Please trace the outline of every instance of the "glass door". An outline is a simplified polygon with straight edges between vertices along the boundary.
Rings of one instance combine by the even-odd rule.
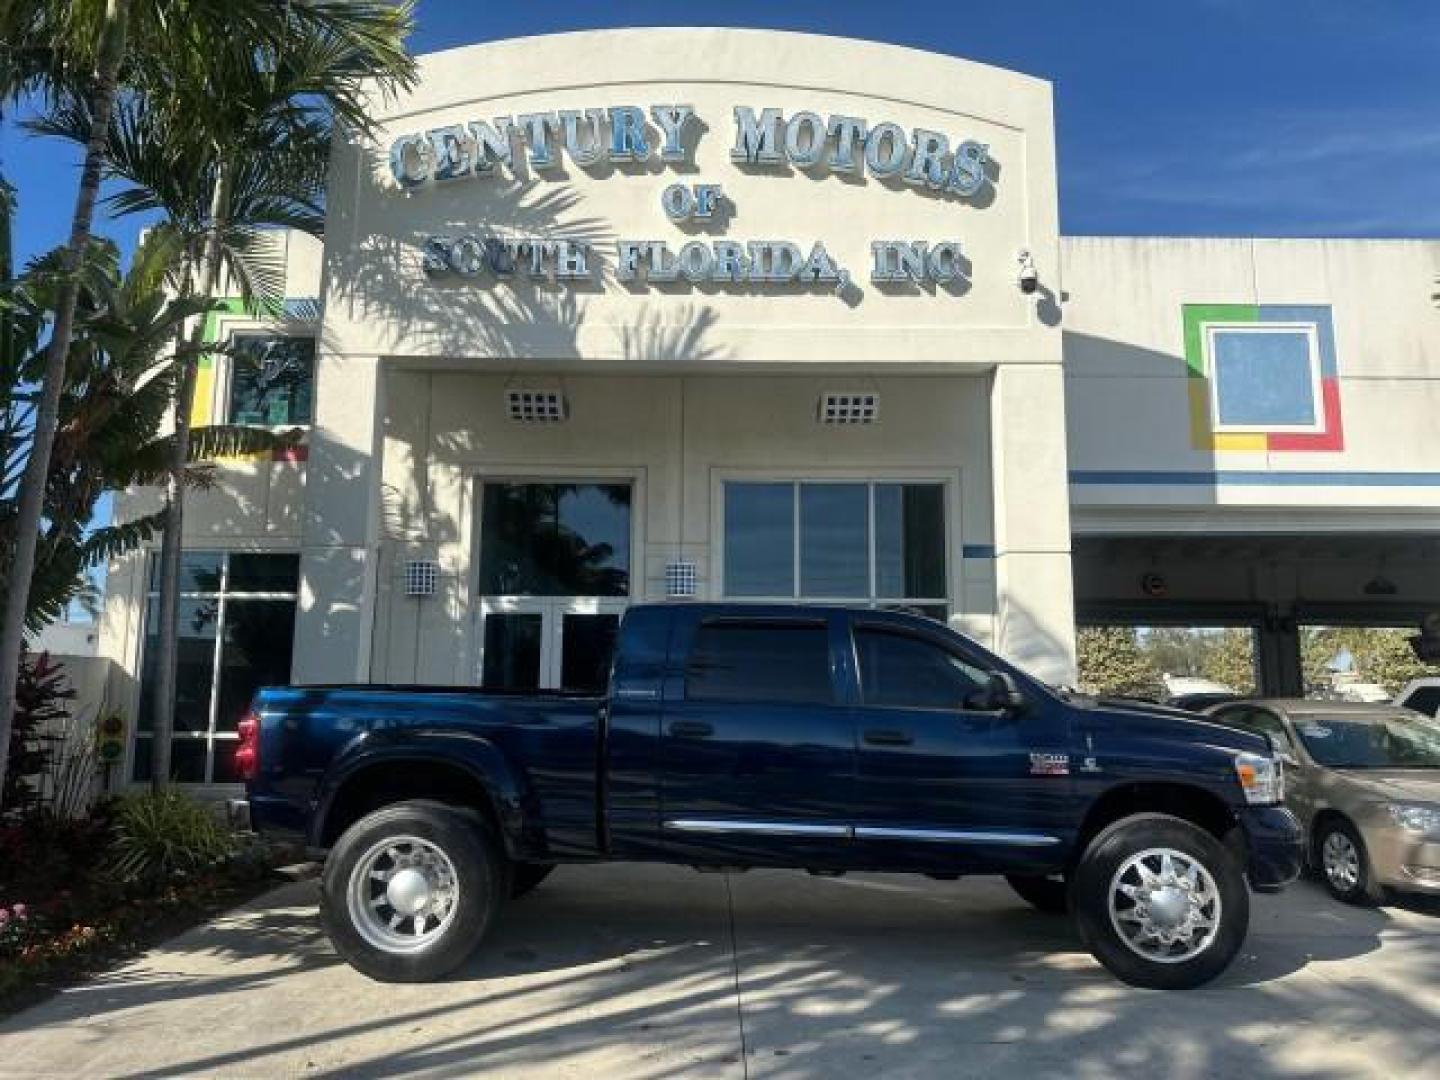
[[[559,689],[600,693],[606,684],[620,618],[627,601],[585,597],[532,598],[484,597],[480,609],[480,684],[487,688],[519,690]]]
[[[485,481],[480,484],[478,641],[480,653],[478,675],[481,686],[517,690],[556,689],[598,692],[605,686],[621,613],[629,602],[632,536],[632,486],[628,483]]]
[[[562,689],[603,692],[607,682],[621,615],[626,605],[625,601],[602,600],[595,598],[570,598],[557,604],[554,622],[554,685]]]
[[[480,617],[480,684],[489,689],[536,690],[551,685],[547,677],[551,667],[551,635],[546,633],[548,602],[519,598],[486,598],[481,600]]]

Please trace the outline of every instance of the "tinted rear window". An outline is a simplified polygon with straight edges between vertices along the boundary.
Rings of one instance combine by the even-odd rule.
[[[704,701],[795,703],[829,703],[833,701],[827,632],[824,625],[768,622],[719,622],[700,625],[686,668],[686,699]]]

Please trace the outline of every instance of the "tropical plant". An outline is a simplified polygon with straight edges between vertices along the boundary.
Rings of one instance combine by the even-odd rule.
[[[109,871],[126,884],[164,881],[179,873],[192,873],[226,859],[235,849],[235,838],[221,826],[211,811],[178,791],[126,795],[115,807]]]
[[[0,630],[0,774],[7,749],[7,732],[14,707],[30,581],[36,560],[52,448],[54,443],[80,286],[79,273],[88,247],[100,182],[101,148],[125,53],[131,0],[107,0],[103,5],[79,0],[66,3],[10,0],[0,10],[0,37],[6,44],[0,64],[0,100],[38,83],[48,88],[75,82],[77,61],[90,76],[84,80],[91,95],[96,119],[88,138],[68,241],[61,257],[61,291],[33,414],[28,450],[19,484],[13,544],[4,551],[10,572]]]
[[[168,94],[153,93],[117,110],[106,135],[111,173],[131,184],[114,197],[119,212],[162,211],[185,240],[189,256],[181,295],[213,296],[224,274],[250,306],[272,314],[284,299],[284,267],[273,229],[296,228],[318,236],[323,228],[323,191],[331,141],[338,125],[368,131],[371,95],[414,81],[414,65],[403,44],[411,28],[410,5],[356,0],[347,3],[315,1],[286,6],[275,35],[259,47],[243,39],[183,37],[176,43],[173,86]],[[195,358],[202,346],[203,324],[196,322],[183,355],[175,397],[175,435],[165,501],[167,520],[161,552],[154,775],[157,790],[168,781],[178,642],[178,598],[184,506],[183,466],[188,457],[196,371]],[[94,117],[83,99],[73,99],[35,127],[76,139],[93,126]]]
[[[164,522],[163,512],[91,529],[90,525],[100,498],[107,492],[159,481],[167,474],[174,436],[160,434],[173,392],[176,358],[167,352],[170,341],[188,317],[209,309],[208,301],[176,299],[165,292],[165,279],[180,254],[176,236],[163,226],[144,237],[127,272],[121,275],[116,248],[107,242],[93,241],[86,258],[67,382],[60,400],[58,429],[52,453],[35,569],[28,592],[27,625],[32,631],[57,617],[89,587],[85,573],[96,565],[125,554],[151,538]],[[0,289],[0,309],[16,316],[17,325],[41,327],[57,289],[58,254],[36,259],[18,281]],[[204,430],[194,444],[185,481],[198,487],[211,484],[213,471],[205,457],[243,449],[268,449],[287,440],[267,430],[223,427]],[[33,372],[42,361],[45,345],[31,334],[30,346],[7,371],[0,389],[7,401],[21,402],[10,415],[21,415]],[[0,498],[0,541],[10,543],[18,520],[13,497]],[[24,455],[24,431],[16,430],[10,464]],[[1,490],[14,491],[13,473],[6,472]],[[0,568],[0,581],[9,586],[8,576]]]
[[[0,105],[26,92],[37,92],[53,105],[82,104],[88,123],[79,140],[85,149],[69,240],[60,258],[60,297],[53,314],[54,326],[30,419],[30,435],[18,490],[14,547],[1,553],[13,583],[29,583],[35,566],[49,470],[79,296],[79,276],[89,244],[112,112],[125,93],[203,125],[216,86],[194,78],[222,48],[262,62],[279,54],[299,28],[347,44],[409,76],[402,40],[410,27],[409,4],[393,5],[371,0],[111,0],[0,0]],[[0,629],[0,768],[3,762],[24,630],[28,589],[22,586],[7,589]],[[386,67],[354,73],[350,112],[363,115],[361,75],[386,75]],[[188,454],[188,433],[180,431],[171,479],[177,485]],[[292,113],[303,116],[307,105],[292,100]]]
[[[52,758],[53,729],[66,715],[68,702],[75,697],[61,666],[43,653],[33,657],[22,656],[17,684],[16,707],[9,735],[10,743],[4,782],[4,806],[9,816],[24,816],[38,811],[44,794],[41,781]]]

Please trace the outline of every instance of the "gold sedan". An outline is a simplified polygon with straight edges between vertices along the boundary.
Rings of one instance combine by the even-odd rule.
[[[1286,765],[1286,803],[1306,828],[1311,862],[1334,897],[1349,903],[1378,903],[1389,889],[1440,894],[1440,720],[1395,706],[1289,699],[1264,699],[1222,703],[1208,712],[1216,720],[1269,736]]]

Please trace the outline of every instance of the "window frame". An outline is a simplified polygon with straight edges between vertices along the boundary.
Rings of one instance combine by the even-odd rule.
[[[235,782],[215,779],[216,743],[238,743],[238,732],[219,731],[217,723],[224,666],[222,662],[228,601],[292,601],[298,616],[300,591],[299,552],[294,550],[255,550],[243,549],[186,549],[185,555],[218,555],[220,559],[219,589],[213,590],[181,589],[178,600],[212,600],[216,601],[215,636],[210,658],[209,704],[204,732],[171,731],[172,747],[178,740],[205,743],[204,780],[171,781],[188,787],[235,786]],[[140,731],[138,720],[138,703],[143,700],[145,652],[149,642],[151,601],[159,599],[160,589],[150,587],[158,569],[160,554],[158,550],[150,553],[146,560],[141,595],[141,615],[138,638],[140,654],[136,669],[138,676],[135,692],[137,707],[125,770],[126,783],[132,785],[150,783],[134,777],[138,747],[142,740],[154,743],[155,731]],[[231,559],[235,556],[288,556],[297,559],[295,589],[287,591],[267,590],[230,591],[229,584]],[[294,645],[292,640],[291,671],[293,676]]]
[[[261,326],[230,328],[226,338],[225,364],[226,374],[220,392],[220,412],[226,424],[241,424],[234,417],[234,395],[238,366],[236,350],[237,340],[247,338],[274,339],[305,339],[312,342],[314,349],[312,356],[310,375],[310,420],[304,422],[292,421],[277,424],[256,422],[244,422],[244,426],[279,431],[297,428],[308,430],[314,426],[316,413],[319,355],[319,336],[315,331],[289,330]]]
[[[864,664],[862,660],[859,637],[861,633],[877,633],[912,639],[934,647],[958,659],[965,665],[983,674],[996,670],[980,662],[957,642],[948,641],[943,635],[928,633],[916,627],[870,619],[851,619],[847,630],[849,646],[852,651],[856,701],[859,707],[870,709],[916,711],[931,713],[950,713],[967,711],[963,701],[950,706],[904,705],[870,702],[866,700]]]
[[[746,470],[718,472],[713,477],[712,512],[712,549],[714,556],[714,595],[727,602],[763,604],[813,604],[907,610],[925,607],[943,608],[946,620],[956,612],[963,551],[958,539],[962,535],[958,504],[963,487],[960,472],[928,473],[905,470],[880,470],[863,473],[803,474]],[[807,485],[861,485],[867,489],[867,595],[859,597],[808,595],[801,590],[801,488]],[[941,551],[944,557],[943,578],[947,595],[930,597],[878,596],[877,550],[876,487],[893,485],[938,486],[941,490]],[[792,490],[792,590],[790,594],[733,596],[727,589],[727,487],[733,484],[789,484]]]

